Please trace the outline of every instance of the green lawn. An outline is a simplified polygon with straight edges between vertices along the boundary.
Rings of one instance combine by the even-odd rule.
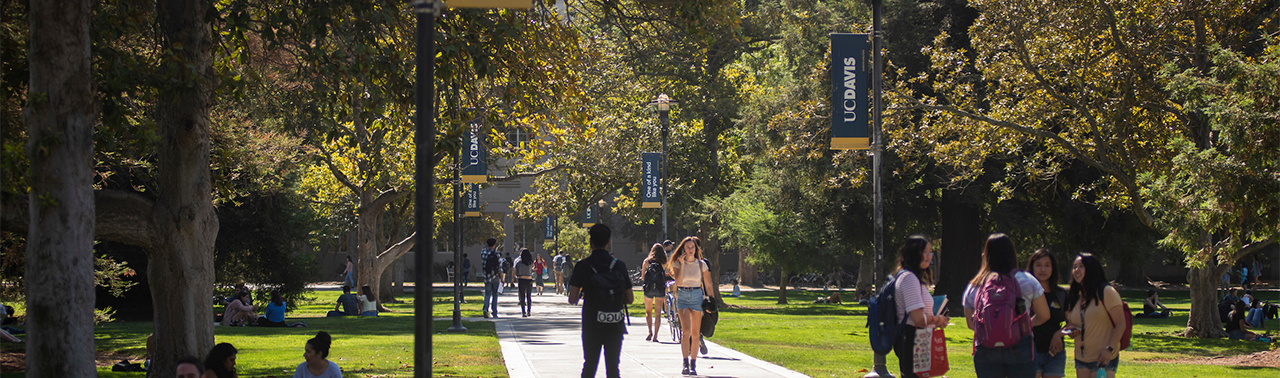
[[[777,305],[777,293],[773,292],[743,293],[743,298],[725,298],[726,303],[745,307],[724,309],[713,341],[761,359],[778,364],[814,377],[839,377],[862,376],[857,370],[872,367],[873,354],[869,347],[865,325],[866,306],[853,304],[835,305],[811,303],[822,293],[788,292],[789,305]],[[1192,359],[1213,356],[1244,354],[1266,350],[1274,344],[1241,341],[1190,339],[1172,336],[1185,328],[1189,306],[1189,292],[1162,293],[1162,302],[1175,310],[1170,319],[1135,319],[1133,346],[1121,354],[1121,374],[1126,377],[1215,377],[1238,376],[1244,371],[1249,376],[1280,376],[1280,369],[1265,369],[1211,365],[1153,362],[1157,360]],[[950,377],[974,377],[971,353],[972,333],[959,319],[953,319],[953,326],[947,328]],[[1140,309],[1145,292],[1122,292],[1131,307]],[[890,353],[887,366],[897,375],[897,359]],[[1271,321],[1266,330],[1274,334],[1280,329],[1275,321]],[[1068,353],[1067,376],[1074,376],[1074,370]]]
[[[872,367],[872,354],[868,346],[864,306],[854,304],[836,305],[810,304],[820,293],[789,291],[790,305],[776,305],[776,292],[747,292],[743,298],[725,298],[726,302],[737,307],[724,310],[713,341],[742,352],[815,377],[847,377],[864,375],[858,370]],[[413,336],[412,303],[388,305],[394,311],[377,318],[323,318],[324,313],[333,308],[338,292],[321,290],[288,315],[290,321],[306,321],[308,328],[215,327],[217,342],[231,342],[241,351],[237,359],[241,377],[290,376],[301,359],[303,343],[321,329],[334,335],[331,359],[344,369],[344,377],[408,377],[412,375]],[[1162,292],[1162,301],[1176,311],[1171,319],[1135,319],[1133,347],[1122,353],[1121,374],[1126,377],[1173,377],[1280,376],[1280,370],[1181,363],[1155,362],[1252,353],[1270,348],[1273,344],[1240,341],[1188,339],[1173,336],[1185,327],[1189,300],[1187,292]],[[436,322],[434,339],[435,376],[506,377],[506,372],[493,325],[487,322],[465,322],[469,332],[461,335],[442,333],[452,322]],[[96,347],[102,353],[118,353],[140,357],[145,353],[145,336],[151,332],[149,322],[116,322],[97,327]],[[962,325],[948,328],[948,353],[951,363],[950,377],[974,377],[969,346],[973,333]],[[461,307],[463,317],[480,317],[480,296],[473,292]],[[451,295],[436,295],[435,317],[447,317],[452,314]],[[1122,292],[1131,307],[1139,308],[1145,293]],[[142,373],[113,373],[100,368],[100,377],[143,377]],[[1280,322],[1271,322],[1265,331],[1279,334]],[[632,306],[631,314],[644,313],[640,300]],[[896,372],[896,358],[890,354],[887,361],[891,370]],[[21,346],[5,343],[4,350],[21,350]],[[1068,361],[1067,376],[1075,376],[1072,364]],[[23,374],[7,373],[0,377],[19,377]]]
[[[301,328],[215,327],[215,342],[230,342],[238,348],[237,367],[240,377],[292,376],[295,367],[304,361],[302,355],[305,341],[321,330],[331,333],[334,339],[329,359],[342,367],[344,377],[412,377],[414,328],[411,297],[405,297],[406,303],[387,305],[395,312],[382,314],[377,318],[344,317],[340,318],[325,318],[323,314],[331,310],[340,291],[317,291],[312,294],[313,298],[287,314],[287,322],[305,321],[309,327]],[[503,377],[507,376],[493,324],[488,322],[463,322],[468,331],[464,334],[443,333],[452,323],[448,321],[436,321],[434,325],[433,345],[434,375],[438,377]],[[117,353],[135,356],[135,362],[145,354],[145,338],[151,331],[151,322],[117,322],[97,326],[95,346],[100,353]],[[435,317],[446,317],[452,314],[451,296],[436,296]],[[480,316],[479,296],[473,296],[463,307],[463,316]],[[99,377],[144,377],[145,373],[113,373],[107,368],[99,368]],[[21,350],[22,346],[4,343],[4,351]],[[22,373],[6,373],[0,377],[23,377]]]

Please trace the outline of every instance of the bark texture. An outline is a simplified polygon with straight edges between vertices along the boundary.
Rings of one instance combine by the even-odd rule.
[[[83,0],[68,1],[33,1],[30,8],[29,91],[25,115],[28,135],[26,154],[30,162],[27,240],[26,273],[27,300],[26,377],[96,377],[93,328],[94,280],[93,240],[95,207],[92,186],[93,125],[96,117],[90,55],[90,2]]]
[[[755,265],[750,264],[748,260],[751,254],[750,248],[746,247],[739,247],[738,276],[740,286],[761,287],[759,278],[758,269]]]
[[[1191,292],[1191,307],[1187,327],[1183,333],[1185,337],[1213,338],[1220,338],[1228,336],[1222,326],[1223,322],[1217,310],[1216,288],[1227,266],[1215,266],[1211,267],[1192,268],[1188,271],[1187,276]]]

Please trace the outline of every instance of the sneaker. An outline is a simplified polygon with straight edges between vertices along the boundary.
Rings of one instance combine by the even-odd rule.
[[[487,319],[491,317],[490,316],[488,312],[483,312],[483,318]]]

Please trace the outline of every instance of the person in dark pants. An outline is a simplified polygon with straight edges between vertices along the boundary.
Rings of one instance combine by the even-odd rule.
[[[600,323],[597,318],[598,304],[586,299],[582,312],[582,339],[584,355],[584,361],[581,378],[593,378],[597,370],[602,348],[604,352],[607,378],[620,378],[619,362],[625,326],[624,322],[610,323]],[[603,224],[595,224],[589,231],[589,243],[592,249],[591,255],[577,263],[569,279],[569,303],[576,305],[583,290],[592,290],[592,278],[596,271],[607,270],[612,263],[612,270],[627,276],[625,263],[614,259],[608,251],[604,249],[609,243],[611,236],[611,230]],[[625,305],[634,301],[632,290],[624,290],[622,301]]]
[[[469,254],[463,253],[462,258],[462,285],[467,286],[471,269],[471,263],[467,255]]]

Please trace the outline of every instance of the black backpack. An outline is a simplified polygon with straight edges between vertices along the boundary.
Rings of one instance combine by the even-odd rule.
[[[483,261],[482,268],[484,273],[488,276],[495,274],[501,269],[500,266],[501,264],[497,252],[490,250],[486,257]]]
[[[661,265],[656,262],[651,262],[644,273],[643,284],[643,290],[646,295],[650,297],[662,297],[665,293],[665,288],[667,280],[666,275]]]
[[[586,291],[585,299],[595,307],[597,312],[596,317],[596,322],[611,324],[629,320],[625,310],[625,292],[631,289],[630,279],[625,272],[614,270],[615,265],[619,262],[614,258],[609,264],[607,268],[602,271],[591,265],[593,273],[589,286]]]

